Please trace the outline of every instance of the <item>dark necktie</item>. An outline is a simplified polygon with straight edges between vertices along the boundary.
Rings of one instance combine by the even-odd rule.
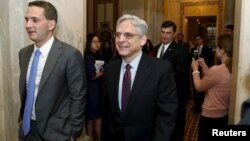
[[[160,58],[163,56],[165,47],[163,44],[161,50],[160,54]]]
[[[35,86],[36,75],[38,66],[39,58],[39,57],[41,53],[38,48],[35,53],[31,68],[29,76],[28,86],[26,87],[27,91],[27,95],[26,100],[24,111],[23,118],[22,126],[24,133],[25,137],[27,135],[30,130],[31,115],[32,111],[33,104],[34,100]]]
[[[121,108],[122,106],[122,112],[125,113],[126,111],[127,106],[128,102],[131,89],[131,73],[130,71],[131,67],[128,63],[125,68],[126,68],[126,70],[124,74],[122,88],[122,101],[121,106],[122,104]]]

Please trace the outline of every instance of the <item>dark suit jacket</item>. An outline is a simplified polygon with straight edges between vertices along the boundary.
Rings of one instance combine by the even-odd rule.
[[[174,41],[169,45],[169,46],[162,57],[163,60],[168,60],[172,65],[174,72],[175,79],[177,87],[178,97],[180,104],[184,102],[186,103],[188,95],[189,88],[188,83],[189,79],[188,70],[188,53],[186,49],[183,46],[179,45]],[[156,53],[157,53],[162,43],[160,43],[155,47]]]
[[[154,57],[150,57],[144,53],[143,53],[137,70],[132,89],[130,95],[127,109],[126,113],[121,113],[118,103],[118,99],[119,81],[121,65],[122,61],[121,59],[111,62],[104,69],[104,90],[105,94],[104,103],[104,112],[102,122],[102,141],[168,141],[175,125],[176,119],[176,111],[178,104],[175,83],[172,70],[170,63],[157,59]]]
[[[204,59],[206,63],[209,68],[214,65],[214,54],[210,48],[204,45],[203,46],[202,51],[200,55],[200,57]],[[193,57],[193,54],[194,50],[198,49],[196,47],[191,49],[191,53],[190,56]],[[192,59],[190,59],[190,64],[191,66]],[[201,72],[201,69],[200,70]]]
[[[62,42],[55,38],[45,64],[41,78],[36,101],[36,121],[40,135],[47,141],[63,141],[68,139],[72,136],[76,137],[80,135],[83,127],[83,117],[85,105],[86,85],[84,66],[82,56],[78,50],[67,44]],[[19,54],[20,74],[19,87],[20,91],[21,105],[19,120],[21,122],[25,105],[27,91],[26,90],[26,80],[27,70],[30,58],[34,49],[34,45],[30,45],[20,50]]]

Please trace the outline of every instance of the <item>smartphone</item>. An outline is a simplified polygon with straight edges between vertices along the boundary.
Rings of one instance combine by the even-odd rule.
[[[199,56],[199,54],[198,50],[194,50],[193,55],[194,59],[197,60],[198,60]]]

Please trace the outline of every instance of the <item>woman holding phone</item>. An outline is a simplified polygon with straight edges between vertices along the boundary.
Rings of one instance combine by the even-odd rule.
[[[193,57],[191,66],[193,71],[192,73],[195,89],[199,92],[205,91],[205,98],[202,107],[202,111],[200,119],[199,128],[199,135],[200,141],[206,140],[207,134],[211,134],[211,129],[214,128],[223,126],[227,125],[228,117],[229,106],[230,88],[230,83],[232,67],[232,58],[233,40],[231,36],[224,34],[219,36],[217,45],[216,50],[216,56],[222,63],[219,65],[215,65],[210,68],[206,65],[204,58],[200,58],[196,61]],[[202,72],[198,72],[198,68],[200,65],[202,69]],[[204,77],[201,79],[199,73],[204,73]]]

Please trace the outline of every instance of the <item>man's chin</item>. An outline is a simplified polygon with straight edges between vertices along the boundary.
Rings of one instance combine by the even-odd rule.
[[[126,56],[128,54],[127,51],[121,50],[118,51],[118,52],[120,56]]]

